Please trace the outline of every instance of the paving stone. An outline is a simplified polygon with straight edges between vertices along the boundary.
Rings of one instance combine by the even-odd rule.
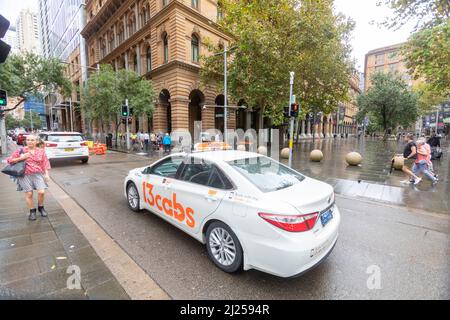
[[[114,279],[115,280],[110,280],[87,291],[88,296],[92,300],[128,300],[129,298],[125,291],[123,289],[118,282]]]

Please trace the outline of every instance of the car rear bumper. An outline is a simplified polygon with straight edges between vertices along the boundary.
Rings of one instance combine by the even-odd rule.
[[[336,206],[333,218],[317,236],[313,234],[305,235],[301,239],[300,235],[296,238],[294,233],[292,236],[280,237],[279,239],[266,241],[260,238],[245,237],[246,256],[248,257],[248,263],[246,263],[245,269],[255,269],[277,276],[285,278],[297,277],[317,266],[327,258],[334,248],[338,238],[338,230],[340,222],[340,215]]]
[[[89,157],[89,152],[88,148],[84,148],[73,152],[63,152],[55,151],[50,149],[46,149],[46,153],[47,157],[49,160],[58,159],[70,159],[77,160],[75,159],[81,160],[90,158]]]

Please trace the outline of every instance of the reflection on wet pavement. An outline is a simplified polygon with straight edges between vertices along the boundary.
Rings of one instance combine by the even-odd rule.
[[[406,179],[401,171],[394,171],[390,174],[391,159],[394,154],[403,153],[403,141],[383,141],[370,138],[358,140],[356,137],[347,139],[329,139],[318,141],[313,145],[312,141],[303,141],[294,147],[293,167],[311,177],[326,181],[335,187],[336,193],[346,196],[367,198],[376,201],[406,206],[412,208],[422,209],[431,212],[450,213],[450,197],[449,140],[441,142],[443,153],[441,160],[433,161],[435,171],[439,176],[440,180],[436,186],[432,186],[431,182],[425,179],[418,185],[403,185],[399,182]],[[363,162],[360,166],[354,167],[348,166],[345,160],[346,154],[352,151],[359,152],[363,157]],[[325,157],[321,163],[314,163],[309,160],[309,153],[314,149],[321,149]],[[281,161],[287,164],[287,160]]]

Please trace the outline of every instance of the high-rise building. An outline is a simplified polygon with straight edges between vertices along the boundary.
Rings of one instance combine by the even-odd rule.
[[[11,46],[11,49],[10,54],[18,53],[17,52],[17,34],[15,26],[11,25],[10,26],[5,35],[4,41],[9,45]]]
[[[28,8],[22,10],[19,14],[16,24],[17,40],[17,48],[20,53],[31,52],[37,54],[41,54],[39,35],[38,15],[30,9]]]
[[[66,64],[66,74],[76,87],[81,87],[87,78],[87,72],[85,67],[87,63],[86,57],[85,42],[80,33],[85,24],[85,12],[83,0],[39,0],[39,15],[41,34],[41,43],[43,55],[48,58],[55,58]],[[70,101],[63,101],[61,96],[51,97],[47,97],[46,101],[48,106],[51,110],[47,110],[49,126],[55,129],[66,130],[73,127],[74,130],[83,131],[84,124],[82,120],[82,116],[78,108],[73,107],[79,104],[80,97],[75,90]]]

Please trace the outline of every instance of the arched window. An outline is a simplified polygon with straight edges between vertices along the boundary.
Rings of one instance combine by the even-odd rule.
[[[197,36],[196,35],[192,35],[191,42],[191,53],[192,61],[195,62],[199,62],[199,40]]]
[[[152,67],[151,54],[151,49],[152,48],[148,47],[146,53],[146,60],[147,70],[148,72],[151,71]]]
[[[136,73],[138,71],[137,68],[138,64],[138,60],[136,52],[133,57],[133,69]]]
[[[191,0],[191,4],[192,8],[198,9],[198,2],[200,1],[196,0]]]
[[[145,7],[143,7],[141,17],[142,17],[142,21],[141,22],[142,26],[146,24],[147,22],[147,8]]]
[[[219,0],[217,6],[217,20],[219,20],[223,18],[223,6],[221,2],[219,1],[221,0]]]
[[[163,62],[166,63],[168,62],[169,58],[169,50],[168,37],[166,33],[163,38]]]

